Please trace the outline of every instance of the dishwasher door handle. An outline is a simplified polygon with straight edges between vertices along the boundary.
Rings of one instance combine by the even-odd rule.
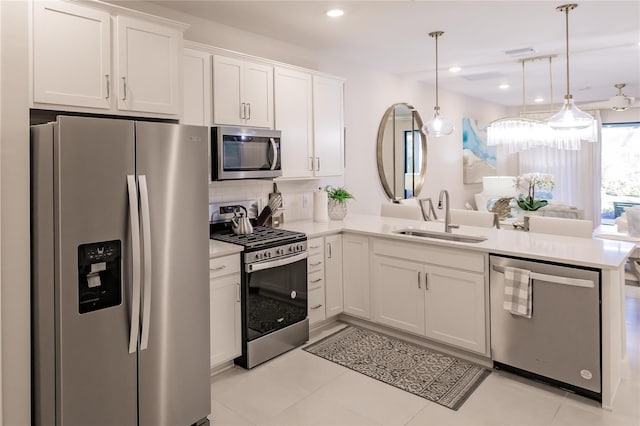
[[[546,274],[538,273],[532,271],[530,274],[530,278],[533,280],[538,280],[565,285],[588,288],[593,288],[596,284],[591,280],[579,279]],[[493,265],[492,268],[495,272],[501,273],[505,273],[505,266]]]

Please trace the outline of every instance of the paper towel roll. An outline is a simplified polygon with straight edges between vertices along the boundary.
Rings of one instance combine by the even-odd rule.
[[[328,213],[328,195],[326,191],[322,190],[314,191],[313,200],[313,222],[329,222]]]

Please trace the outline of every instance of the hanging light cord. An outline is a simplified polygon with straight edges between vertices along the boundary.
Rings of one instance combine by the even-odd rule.
[[[549,96],[550,102],[550,110],[553,110],[553,88],[552,69],[552,56],[549,56],[549,72],[550,92],[550,98]]]
[[[438,89],[439,85],[438,72],[438,37],[444,34],[444,32],[440,31],[429,32],[428,36],[435,38],[435,80],[436,85],[435,96],[436,103],[435,108],[437,111],[439,108],[439,102]]]
[[[521,60],[522,66],[522,110],[523,114],[526,110],[525,95],[525,60]]]
[[[565,21],[566,59],[566,84],[567,90],[566,95],[566,99],[570,99],[571,95],[570,93],[569,78],[569,11],[577,7],[577,4],[566,4],[557,7],[556,10],[563,12],[565,12]]]

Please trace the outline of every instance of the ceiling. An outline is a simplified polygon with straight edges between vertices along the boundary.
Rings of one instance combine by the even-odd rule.
[[[551,62],[551,80],[549,59],[525,61],[525,90],[527,105],[533,105],[533,98],[540,96],[544,98],[543,105],[549,103],[551,84],[555,103],[561,102],[566,90],[565,13],[555,10],[563,1],[361,1],[347,0],[325,1],[163,1],[153,2],[163,6],[306,48],[331,59],[414,78],[431,84],[435,84],[435,40],[427,35],[432,31],[444,31],[444,35],[438,39],[440,88],[504,105],[521,106],[523,99],[523,73],[521,59],[557,55]],[[615,83],[627,83],[623,94],[640,98],[640,1],[593,1],[585,0],[569,13],[570,90],[577,103],[605,100],[617,93]],[[340,18],[328,18],[324,12],[335,6],[341,7],[346,13]],[[535,52],[520,56],[507,56],[506,51],[531,47]],[[454,65],[462,67],[460,72],[452,73],[447,69]],[[512,86],[503,91],[497,87],[504,82]]]

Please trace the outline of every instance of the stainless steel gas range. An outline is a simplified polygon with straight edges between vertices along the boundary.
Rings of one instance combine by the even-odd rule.
[[[305,234],[286,230],[255,226],[251,234],[235,235],[227,219],[235,204],[247,206],[247,202],[240,203],[225,203],[210,205],[211,229],[210,238],[244,246],[242,261],[241,309],[242,313],[242,356],[236,359],[235,363],[247,368],[251,368],[300,345],[306,342],[309,336],[307,313],[307,239]],[[255,217],[255,206],[249,205],[249,217]]]

